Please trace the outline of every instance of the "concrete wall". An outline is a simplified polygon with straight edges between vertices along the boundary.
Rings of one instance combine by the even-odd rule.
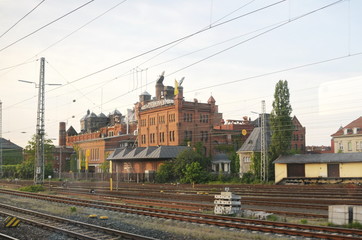
[[[340,177],[362,177],[362,162],[360,163],[346,163],[340,164]]]
[[[275,164],[275,181],[276,183],[282,180],[282,179],[287,177],[287,165],[285,164]]]
[[[305,173],[306,177],[327,177],[328,175],[327,168],[327,164],[306,164],[305,167]]]

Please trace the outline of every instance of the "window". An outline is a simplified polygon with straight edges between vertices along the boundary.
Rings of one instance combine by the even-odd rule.
[[[114,132],[112,131],[110,131],[109,134],[110,138],[112,136],[114,136]]]
[[[141,119],[140,125],[142,126],[140,127],[145,127],[146,125],[146,119]]]
[[[164,132],[160,132],[159,135],[159,140],[160,142],[164,142]]]
[[[188,141],[192,141],[192,131],[185,131],[185,139],[183,140]]]
[[[168,119],[169,117],[169,122],[175,122],[175,114],[173,113],[174,114],[169,114]]]
[[[165,122],[165,116],[159,116],[159,124],[164,124]]]
[[[170,142],[174,142],[175,140],[175,131],[170,131],[169,134],[169,138]]]
[[[251,160],[249,156],[245,156],[244,158],[243,156],[243,161],[246,162],[251,162]]]
[[[150,143],[154,143],[155,141],[155,133],[151,133],[150,136],[150,141],[149,139]]]
[[[339,145],[338,149],[342,151],[343,151],[343,143],[341,142],[337,143],[339,144],[338,147]]]
[[[153,117],[149,119],[149,122],[150,126],[155,125],[156,124],[155,117]]]
[[[350,142],[348,142],[348,151],[352,151],[352,143]]]
[[[146,144],[146,135],[141,135],[141,142],[142,144]]]

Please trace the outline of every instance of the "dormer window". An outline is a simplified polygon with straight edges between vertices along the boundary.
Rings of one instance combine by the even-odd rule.
[[[358,134],[360,132],[360,128],[358,127],[354,127],[353,130],[353,134]]]
[[[346,128],[344,130],[343,128],[344,135],[351,134],[352,133],[352,129]]]

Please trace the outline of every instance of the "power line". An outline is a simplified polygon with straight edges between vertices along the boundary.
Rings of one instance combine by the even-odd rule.
[[[282,0],[280,1],[249,12],[238,16],[220,23],[210,26],[207,28],[202,29],[193,33],[167,43],[157,47],[134,56],[116,63],[107,67],[101,69],[89,74],[74,80],[69,83],[73,83],[84,79],[89,77],[100,73],[130,61],[138,58],[145,55],[176,43],[206,31],[216,27],[222,26],[223,25],[241,18],[266,9],[272,7],[281,3],[285,2],[287,0]]]
[[[186,66],[175,71],[165,76],[169,76],[176,73],[188,68],[197,64],[213,57],[227,51],[252,40],[263,35],[279,28],[283,26],[307,16],[314,13],[337,4],[346,0],[340,0],[324,6],[320,8],[314,10],[307,13],[294,18],[286,22],[280,24],[274,27],[256,35],[247,39],[237,43],[229,47],[206,57]]]
[[[0,34],[0,38],[4,36],[7,33],[13,28],[21,21],[31,13],[42,4],[45,0],[42,0],[41,2],[37,4],[34,8],[21,18],[8,29],[1,35]]]
[[[48,23],[34,31],[17,40],[10,44],[6,46],[1,49],[0,48],[0,52],[1,52],[6,49],[25,39],[30,36],[45,28],[50,25],[73,13],[78,10],[84,7],[94,1],[96,0],[91,0],[86,3],[76,8],[69,12],[54,20]]]

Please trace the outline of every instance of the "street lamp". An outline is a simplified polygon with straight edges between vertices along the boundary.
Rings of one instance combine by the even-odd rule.
[[[45,111],[44,102],[44,98],[45,88],[44,90],[45,82],[45,59],[46,58],[42,57],[40,63],[40,73],[39,82],[38,86],[35,82],[24,80],[18,80],[21,82],[35,84],[35,88],[39,88],[38,95],[37,117],[36,134],[36,162],[34,172],[34,184],[44,184],[44,137],[45,133],[44,124],[44,115]],[[60,84],[46,84],[49,85],[55,86]]]

